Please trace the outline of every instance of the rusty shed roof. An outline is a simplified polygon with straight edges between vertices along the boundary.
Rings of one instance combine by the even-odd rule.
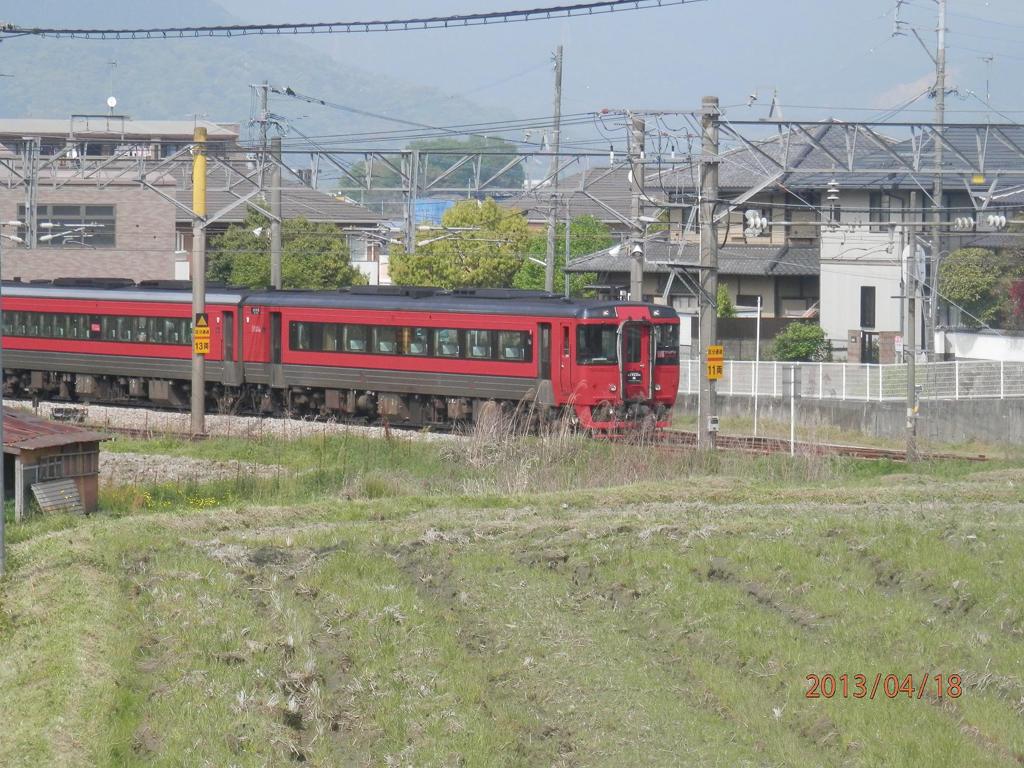
[[[47,420],[24,411],[4,408],[3,415],[3,446],[6,453],[18,454],[23,451],[88,442],[95,442],[110,439],[108,435],[76,426]]]

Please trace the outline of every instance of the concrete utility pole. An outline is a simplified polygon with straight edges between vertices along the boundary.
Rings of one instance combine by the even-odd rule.
[[[553,153],[551,161],[551,192],[548,219],[547,246],[545,269],[545,290],[553,293],[554,285],[556,238],[556,219],[558,200],[558,180],[562,87],[563,46],[559,45],[554,56],[555,70],[555,81],[554,114],[552,140],[549,146]]]
[[[205,143],[207,139],[207,131],[205,127],[196,127],[194,131],[193,172],[193,235],[191,272],[192,288],[193,331],[195,334],[195,322],[201,313],[205,313],[206,293],[205,271],[206,267],[206,235],[205,228],[206,206],[206,166]],[[191,431],[193,435],[205,434],[205,356],[196,353],[194,347],[192,359],[191,398]]]
[[[254,87],[259,90],[260,98],[260,116],[257,121],[260,129],[260,146],[262,151],[266,152],[268,147],[268,133],[269,111],[268,105],[269,83],[265,81],[261,84]]]
[[[698,448],[712,451],[716,445],[717,433],[710,429],[713,420],[717,421],[716,382],[707,377],[707,347],[717,340],[717,289],[718,251],[717,228],[714,222],[714,215],[719,194],[719,130],[718,126],[719,100],[713,96],[705,96],[702,100],[702,150],[700,164],[700,207],[699,214],[701,243],[700,280],[702,295],[698,297],[699,307],[699,325],[700,383],[698,407],[699,421],[697,427]]]
[[[273,218],[270,225],[271,241],[270,247],[271,263],[271,285],[279,291],[282,287],[282,214],[281,185],[282,139],[278,136],[271,139],[271,152],[273,165],[271,176],[270,205]]]
[[[566,269],[563,270],[564,286],[564,294],[566,298],[570,298],[570,275],[566,270],[569,265],[571,249],[571,223],[567,210],[565,220],[564,245],[564,264]]]
[[[905,266],[906,278],[905,292],[906,304],[906,335],[904,339],[904,351],[907,367],[906,438],[906,459],[911,462],[917,458],[915,405],[916,401],[916,294],[918,286],[917,273],[916,242],[915,227],[911,224],[906,226],[908,247],[906,248],[907,258]],[[911,196],[911,222],[916,214],[914,210],[917,203],[917,191],[912,191]],[[902,258],[904,237],[901,230],[900,243],[900,253]]]
[[[419,164],[419,150],[412,150],[409,155],[409,164],[407,168],[409,181],[409,190],[407,199],[406,218],[405,249],[407,253],[416,253],[416,206],[419,182],[418,178]]]
[[[25,194],[25,244],[29,249],[33,249],[37,246],[38,230],[37,198],[38,180],[38,165],[40,153],[40,137],[25,137],[24,142]]]
[[[642,213],[642,199],[644,192],[645,122],[642,117],[629,113],[630,126],[629,163],[631,182],[631,214],[632,230],[630,238],[630,301],[643,301],[644,251]]]
[[[923,347],[931,359],[934,352],[934,342],[937,319],[937,272],[941,253],[942,237],[943,180],[941,173],[943,158],[943,144],[939,141],[935,141],[934,151],[933,206],[930,264],[930,290],[928,307],[928,333],[923,342]],[[935,125],[934,131],[941,135],[944,122],[944,108],[946,84],[946,46],[945,42],[946,22],[946,0],[938,0],[937,46],[935,59],[936,71],[936,79],[934,93],[935,105],[933,121]]]

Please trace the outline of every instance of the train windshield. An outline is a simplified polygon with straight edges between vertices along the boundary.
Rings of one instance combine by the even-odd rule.
[[[655,326],[656,342],[656,364],[677,364],[679,357],[679,325],[660,324]]]
[[[617,326],[609,324],[603,325],[580,325],[577,330],[577,364],[614,364],[618,362],[617,345],[618,340],[617,331]]]

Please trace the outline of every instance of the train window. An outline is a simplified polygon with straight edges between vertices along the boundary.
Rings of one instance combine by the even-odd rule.
[[[135,336],[138,342],[143,343],[150,341],[150,335],[148,332],[148,323],[147,318],[140,318],[142,317],[134,319],[135,329]]]
[[[617,329],[615,325],[604,324],[600,325],[582,325],[577,328],[577,364],[613,364],[618,362],[617,345]]]
[[[293,321],[289,323],[289,347],[293,350],[309,351],[313,348],[312,343],[312,328],[310,323]]]
[[[500,360],[517,361],[524,361],[528,360],[527,351],[528,333],[520,331],[498,331],[498,356]]]
[[[26,335],[33,337],[38,337],[40,334],[40,327],[41,313],[35,312],[27,312],[27,328]]]
[[[396,354],[398,351],[398,328],[387,326],[373,328],[373,351],[382,354]]]
[[[642,331],[640,325],[630,324],[625,327],[623,338],[626,362],[634,363],[641,362],[642,350]]]
[[[165,329],[162,320],[158,318],[150,318],[149,333],[150,341],[153,343],[164,343],[165,337]]]
[[[434,346],[436,355],[444,357],[460,357],[461,347],[459,341],[459,331],[455,329],[434,329]]]
[[[87,318],[81,315],[72,314],[68,316],[68,338],[75,339],[85,338],[87,334]]]
[[[679,325],[660,324],[655,326],[656,344],[656,364],[677,364],[679,356]]]
[[[340,351],[341,326],[333,323],[322,324],[321,351],[328,352],[336,352]]]
[[[366,352],[368,347],[368,327],[360,325],[344,325],[344,347],[345,351],[354,352]]]
[[[404,335],[406,340],[405,347],[405,353],[409,355],[418,356],[425,356],[429,354],[429,333],[427,328],[405,328]]]
[[[487,330],[469,330],[467,333],[467,345],[468,357],[478,359],[490,359],[492,356],[492,332]]]

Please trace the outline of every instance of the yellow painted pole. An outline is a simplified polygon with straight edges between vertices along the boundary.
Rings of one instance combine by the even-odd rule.
[[[197,126],[194,131],[193,168],[193,236],[191,269],[193,324],[193,336],[198,318],[205,313],[206,287],[205,275],[206,265],[205,251],[206,183],[206,166],[205,143],[207,139],[207,128]],[[192,361],[191,400],[191,432],[196,435],[205,433],[205,355],[197,353],[194,343]]]

